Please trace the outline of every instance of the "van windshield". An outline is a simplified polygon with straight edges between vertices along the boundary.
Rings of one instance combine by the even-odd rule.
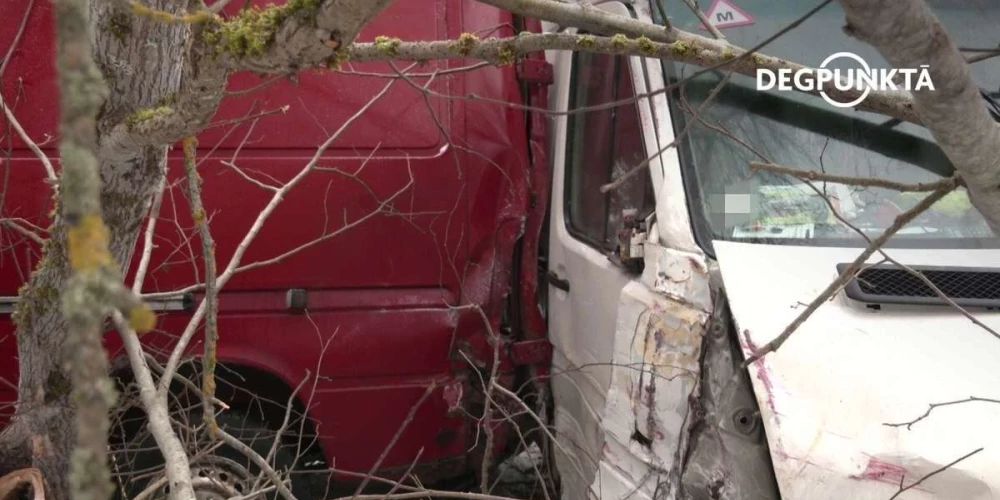
[[[719,70],[697,76],[673,92],[669,100],[676,134],[689,127],[680,149],[685,181],[699,238],[705,246],[715,239],[788,245],[865,246],[858,229],[873,238],[891,225],[897,215],[915,205],[927,193],[905,193],[877,187],[814,182],[810,186],[788,175],[761,171],[751,173],[750,162],[764,158],[779,165],[852,177],[875,177],[908,184],[935,181],[952,174],[953,167],[925,128],[870,113],[835,107],[818,97],[792,91],[757,92],[754,78],[733,74],[724,88],[699,114],[701,121],[692,116],[727,73]],[[918,248],[996,248],[1000,244],[963,190],[955,191],[902,229],[888,246]],[[844,14],[835,1],[795,29],[770,44],[761,52],[815,67],[834,52],[848,51],[863,57],[873,69],[891,67],[873,48],[843,34]],[[939,0],[928,2],[960,47],[997,47],[1000,42],[995,28],[1000,25],[1000,0]],[[734,4],[742,12],[735,15],[752,24],[721,29],[731,43],[749,48],[796,20],[814,5],[796,0],[724,0],[720,4]],[[1000,56],[971,64],[974,80],[985,91],[1000,100]],[[667,2],[672,23],[680,29],[705,33],[696,17],[679,2]],[[666,63],[666,81],[675,82],[702,69],[691,65]],[[709,1],[701,1],[703,11],[712,11]]]

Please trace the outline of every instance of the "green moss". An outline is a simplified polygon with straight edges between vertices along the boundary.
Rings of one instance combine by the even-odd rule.
[[[161,97],[157,102],[158,107],[167,107],[175,105],[179,102],[179,94],[168,94],[168,95]]]
[[[314,10],[318,8],[321,4],[321,0],[289,0],[286,5],[285,8],[294,13],[294,12],[306,10]]]
[[[766,59],[762,56],[758,54],[754,53],[751,57],[756,66],[760,66],[765,64],[766,63]]]
[[[693,48],[689,43],[678,40],[668,45],[669,50],[673,53],[679,56],[683,56],[688,55],[693,52]]]
[[[60,299],[60,291],[46,280],[39,278],[50,272],[53,266],[59,266],[66,259],[64,239],[51,237],[44,241],[42,248],[42,257],[29,277],[28,281],[18,289],[19,301],[15,304],[12,319],[17,326],[18,334],[29,332],[33,331],[33,324],[40,314],[57,304]]]
[[[627,47],[629,40],[624,34],[618,33],[612,37],[612,46],[618,49],[623,49]]]
[[[210,23],[202,33],[202,38],[205,43],[215,47],[217,52],[227,52],[238,57],[262,55],[273,40],[278,28],[282,22],[294,15],[300,14],[313,18],[321,0],[290,0],[287,4],[280,6],[270,4],[263,9],[255,6],[242,10],[235,16],[227,20],[216,18],[214,23]]]
[[[375,39],[375,45],[378,50],[390,56],[396,56],[398,48],[402,43],[400,39],[391,37],[381,36],[377,36]]]
[[[640,52],[646,55],[652,55],[656,53],[656,47],[654,43],[648,38],[644,36],[640,36],[640,37],[636,39]],[[680,43],[679,41],[674,43]]]
[[[725,60],[730,60],[734,58],[734,54],[729,48],[723,50],[722,54],[722,58]]]
[[[596,45],[596,40],[593,36],[589,35],[582,35],[578,38],[576,43],[578,47],[585,49],[593,49]]]
[[[457,40],[449,45],[449,49],[453,52],[466,57],[475,48],[479,41],[479,37],[472,33],[464,32],[459,37]]]
[[[205,222],[206,218],[206,214],[203,209],[199,209],[192,212],[192,218],[196,225],[200,225]]]
[[[498,50],[498,61],[500,65],[510,65],[515,63],[517,59],[517,54],[512,44],[507,43],[501,46]]]
[[[118,40],[123,42],[132,32],[131,20],[129,16],[123,12],[116,11],[108,18],[105,24],[105,30],[107,31]]]
[[[140,109],[128,116],[125,121],[127,127],[132,130],[138,125],[143,122],[160,117],[169,115],[173,113],[173,109],[167,106],[159,106],[157,107]]]
[[[334,70],[339,70],[342,64],[350,60],[350,53],[346,48],[342,47],[334,51],[334,55],[327,59],[324,64],[327,69]]]

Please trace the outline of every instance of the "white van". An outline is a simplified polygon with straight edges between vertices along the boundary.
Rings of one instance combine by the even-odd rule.
[[[749,170],[751,159],[841,175],[924,182],[950,175],[953,168],[925,129],[864,112],[832,107],[818,97],[779,91],[757,92],[752,78],[736,75],[695,123],[687,122],[725,72],[707,72],[668,92],[662,89],[698,68],[646,58],[557,52],[548,54],[556,75],[551,107],[564,111],[638,95],[634,106],[555,116],[552,123],[554,172],[548,267],[551,285],[547,307],[554,353],[553,379],[558,464],[566,499],[884,499],[976,449],[983,449],[906,491],[901,498],[1000,499],[1000,404],[968,403],[935,408],[922,420],[930,405],[974,397],[1000,399],[1000,341],[933,293],[924,282],[890,263],[868,268],[804,322],[783,348],[742,370],[741,362],[787,327],[865,248],[867,241],[887,228],[912,197],[876,187],[825,186],[839,218],[817,208],[814,188],[786,176]],[[961,192],[908,225],[884,247],[890,257],[917,270],[987,327],[1000,331],[1000,244]],[[835,1],[762,51],[814,67],[835,51],[854,51],[876,68],[887,65],[874,49],[843,34],[844,15]],[[719,0],[702,6],[732,44],[749,48],[801,16],[814,5],[790,0]],[[994,46],[1000,19],[1000,1],[929,2],[961,46]],[[653,159],[647,172],[606,195],[595,188],[613,177],[609,164],[636,164],[671,142],[690,125],[678,146]],[[646,21],[661,22],[649,0],[596,2],[597,8]],[[1000,88],[1000,63],[995,59],[973,64],[974,77],[987,89]],[[679,2],[667,2],[673,27],[698,32],[701,22]],[[633,210],[644,223],[615,227],[623,210]],[[619,241],[640,242],[622,252]],[[876,252],[869,264],[885,260]]]

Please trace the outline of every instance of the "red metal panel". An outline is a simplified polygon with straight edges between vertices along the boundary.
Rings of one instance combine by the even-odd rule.
[[[358,75],[396,75],[386,62],[350,63],[342,68],[348,75],[317,69],[300,71],[293,80],[283,78],[269,85],[276,77],[243,72],[230,77],[229,91],[238,92],[264,85],[268,86],[249,94],[228,96],[214,118],[216,122],[235,119],[264,110],[290,106],[286,114],[268,117],[266,129],[258,129],[245,147],[252,149],[279,149],[314,148],[359,108],[388,81],[384,78]],[[440,147],[441,137],[433,116],[448,122],[448,101],[434,100],[429,111],[422,96],[402,81],[367,112],[365,118],[350,127],[335,141],[331,155],[367,156],[374,147],[386,154],[399,154],[398,147],[411,153],[415,150],[435,150]],[[397,37],[404,40],[433,40],[446,38],[448,33],[445,14],[446,2],[442,0],[426,1],[397,1],[366,26],[359,36],[358,41],[372,41],[378,35]],[[231,134],[226,138],[224,128],[206,130],[200,137],[203,144],[219,145],[223,148],[236,148],[243,139],[243,134]],[[430,89],[448,94],[450,78],[435,79]],[[446,62],[430,62],[420,71],[426,73],[446,67]],[[240,1],[228,3],[227,10],[236,12],[244,3]],[[274,0],[254,0],[254,4],[263,7]],[[416,78],[415,82],[426,84],[426,78]],[[397,63],[402,70],[410,63]]]
[[[238,274],[220,297],[220,358],[273,372],[294,387],[306,370],[321,366],[322,381],[309,414],[319,424],[325,453],[342,468],[366,472],[430,380],[440,384],[383,463],[383,468],[406,467],[423,447],[422,463],[453,458],[462,462],[476,437],[475,422],[454,406],[468,404],[477,380],[459,349],[479,363],[489,364],[494,356],[487,330],[498,334],[502,305],[514,272],[521,272],[525,304],[536,304],[535,258],[549,190],[543,115],[532,116],[532,137],[528,138],[524,112],[490,103],[429,97],[398,80],[392,92],[342,137],[321,165],[340,169],[313,172],[286,197],[245,255],[244,264],[279,258],[269,265]],[[383,78],[316,73],[300,75],[298,86],[283,82],[251,95],[230,97],[214,120],[220,122],[245,114],[255,100],[259,111],[290,104],[290,114],[260,119],[235,163],[261,182],[286,182],[305,164],[315,146],[383,85]],[[245,122],[223,140],[223,126],[202,134],[202,153],[220,146],[199,168],[222,269],[270,195],[225,165],[250,127]],[[57,96],[50,63],[53,51],[49,1],[37,0],[24,38],[6,70],[0,89],[31,135],[40,140],[54,132]],[[379,33],[406,39],[454,38],[466,31],[510,36],[510,15],[472,0],[398,1],[361,35],[366,40]],[[182,184],[174,183],[165,196],[146,292],[170,291],[196,282],[202,265]],[[21,216],[44,227],[51,196],[38,161],[14,140],[13,164],[0,163],[0,179],[8,183],[0,208],[4,216]],[[433,91],[522,102],[514,65],[436,76]],[[0,233],[0,295],[13,295],[25,280],[38,252],[5,228]],[[167,347],[189,318],[187,311],[162,316],[160,327],[171,335],[149,335],[143,339],[154,350]],[[293,249],[362,219],[388,197],[406,187],[383,214],[367,218],[337,236],[289,253]],[[9,315],[0,316],[0,356],[11,361],[16,352]],[[285,310],[285,294],[289,288],[306,289],[310,316]],[[19,18],[29,0],[6,0],[0,4],[0,19]],[[528,333],[533,338],[544,338],[544,320],[528,305]],[[511,270],[514,243],[523,236],[525,270]],[[0,56],[8,50],[15,23],[0,23]],[[17,384],[17,363],[0,363],[0,377]],[[245,88],[257,76],[237,75],[230,87]],[[180,181],[180,160],[173,152],[170,180]],[[356,66],[356,71],[390,71],[384,63]],[[11,401],[14,392],[0,379],[0,400]],[[544,106],[544,88],[532,90],[532,103]],[[496,426],[497,450],[505,444],[506,427]],[[461,67],[469,61],[452,61],[422,68]],[[333,338],[327,351],[317,348],[317,339]],[[501,373],[513,368],[504,354]],[[117,350],[117,337],[108,335],[109,347]]]

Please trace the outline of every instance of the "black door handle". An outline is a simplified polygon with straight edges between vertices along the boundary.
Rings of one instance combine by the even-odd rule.
[[[553,286],[557,288],[566,292],[569,292],[570,288],[570,284],[568,280],[559,277],[559,275],[554,271],[549,270],[547,274],[547,281]]]

